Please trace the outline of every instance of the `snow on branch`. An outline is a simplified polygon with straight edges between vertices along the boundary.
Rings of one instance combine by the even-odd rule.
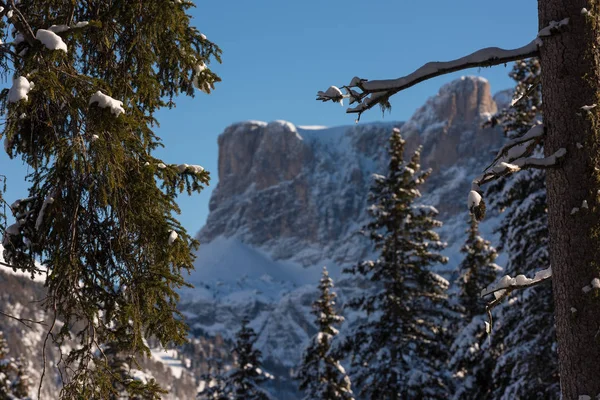
[[[545,158],[529,157],[523,157],[512,160],[508,160],[500,159],[484,171],[484,174],[479,176],[473,180],[472,186],[472,190],[480,191],[480,186],[491,181],[518,171],[522,169],[533,168],[544,169],[556,166],[561,158],[565,156],[567,152],[565,148],[561,148],[553,154]]]
[[[481,292],[481,298],[494,293],[495,299],[486,305],[486,312],[490,321],[486,323],[486,332],[491,334],[492,318],[491,310],[503,301],[513,290],[522,290],[534,286],[551,279],[552,275],[551,266],[546,269],[542,270],[536,272],[533,278],[528,278],[524,275],[518,275],[514,278],[512,278],[508,275],[503,276],[499,281],[490,285]]]
[[[498,282],[490,284],[487,288],[481,291],[481,297],[483,297],[492,294],[496,297],[496,299],[504,295],[506,291],[511,291],[517,289],[522,289],[536,285],[552,277],[552,270],[550,266],[546,269],[542,270],[536,272],[533,278],[529,278],[524,275],[518,275],[514,278],[510,277],[510,275],[506,275],[500,278]]]
[[[347,109],[347,113],[358,113],[360,119],[360,114],[378,104],[385,104],[391,96],[420,82],[442,75],[474,67],[488,67],[537,56],[539,52],[539,48],[542,44],[541,37],[548,36],[558,31],[569,22],[568,17],[558,22],[552,20],[547,27],[540,30],[536,38],[524,46],[514,49],[503,49],[496,47],[485,48],[463,57],[454,60],[443,62],[429,62],[408,75],[396,79],[368,81],[370,80],[354,77],[349,84],[341,87],[347,92],[344,96],[337,87],[332,86],[325,92],[319,90],[316,100],[340,102],[344,98],[350,98],[350,104],[357,102],[357,106]]]
[[[467,206],[470,212],[473,213],[478,220],[482,220],[485,214],[485,203],[481,196],[481,186],[486,183],[490,182],[504,176],[514,173],[523,169],[534,168],[543,169],[552,167],[557,165],[567,152],[566,148],[561,148],[551,155],[543,158],[530,157],[537,143],[544,135],[543,125],[537,125],[532,128],[524,135],[510,141],[500,150],[493,163],[485,169],[483,174],[475,178],[472,183],[472,188],[468,195]]]
[[[534,126],[522,136],[513,139],[507,142],[499,151],[492,163],[487,167],[485,171],[489,169],[499,161],[508,161],[517,159],[522,157],[526,154],[530,154],[533,149],[533,145],[537,144],[538,140],[545,136],[545,131],[543,123]]]
[[[101,108],[109,108],[112,114],[118,117],[118,116],[126,111],[122,108],[123,102],[115,99],[107,95],[106,95],[99,91],[97,91],[91,96],[89,102],[89,106],[95,103]]]

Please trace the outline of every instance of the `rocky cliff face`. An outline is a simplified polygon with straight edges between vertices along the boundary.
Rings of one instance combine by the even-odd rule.
[[[235,238],[245,244],[268,253],[272,260],[288,260],[309,266],[328,260],[344,265],[365,256],[368,249],[354,234],[365,216],[366,199],[371,183],[371,173],[386,171],[386,140],[394,126],[399,126],[408,143],[407,150],[412,152],[418,145],[423,147],[422,158],[423,166],[434,170],[426,191],[445,219],[464,209],[463,199],[469,184],[465,168],[470,171],[487,159],[491,150],[498,147],[502,137],[498,131],[481,128],[481,122],[497,111],[488,83],[483,79],[466,77],[446,85],[404,124],[391,122],[332,128],[304,127],[281,121],[268,123],[251,121],[232,125],[219,137],[219,182],[210,201],[210,212],[207,223],[198,235],[208,252],[211,242],[220,237]],[[455,178],[456,186],[446,184]]]

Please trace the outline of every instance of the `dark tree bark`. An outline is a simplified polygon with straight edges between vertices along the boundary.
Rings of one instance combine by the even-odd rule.
[[[545,125],[547,129],[545,151],[548,156],[564,146],[568,152],[559,168],[551,169],[547,173],[548,207],[550,242],[550,261],[552,265],[561,385],[564,400],[578,399],[581,394],[595,398],[600,392],[600,290],[595,289],[585,292],[582,288],[591,289],[593,279],[600,277],[600,156],[599,106],[589,112],[582,110],[582,106],[599,104],[600,64],[598,55],[600,12],[598,0],[538,0],[540,28],[547,26],[551,20],[559,21],[568,16],[571,20],[565,30],[559,34],[544,38],[540,51]],[[590,208],[581,207],[584,199]],[[582,13],[583,8],[590,10],[591,14]],[[575,207],[580,209],[573,213]]]

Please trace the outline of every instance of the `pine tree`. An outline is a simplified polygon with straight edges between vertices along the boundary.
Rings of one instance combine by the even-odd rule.
[[[26,373],[25,362],[21,359],[15,360],[15,358],[9,356],[9,347],[2,331],[0,331],[0,400],[5,400],[28,399],[29,386],[30,384],[29,379]]]
[[[448,260],[438,253],[445,245],[433,230],[442,224],[434,218],[438,213],[433,207],[413,204],[420,196],[419,188],[431,173],[420,169],[420,151],[416,151],[409,162],[403,162],[404,142],[397,128],[391,134],[389,152],[390,159],[387,177],[377,175],[369,197],[371,204],[368,210],[371,218],[365,229],[380,256],[375,261],[364,261],[346,271],[368,280],[370,288],[349,302],[349,307],[367,315],[348,335],[343,350],[352,357],[351,362],[353,381],[359,386],[362,397],[373,399],[426,398],[447,398],[449,389],[445,366],[447,355],[447,338],[443,323],[448,309],[446,291],[448,284],[446,280],[431,271],[431,266],[437,263],[444,263]]]
[[[219,360],[216,361],[212,360],[209,363],[209,371],[201,376],[201,378],[204,382],[204,387],[202,391],[198,393],[197,400],[229,400],[230,398],[226,391],[226,382],[223,369],[223,363]]]
[[[303,355],[303,360],[298,375],[300,382],[299,389],[305,392],[304,400],[353,400],[354,398],[351,388],[351,382],[336,356],[331,351],[331,341],[338,334],[338,330],[333,326],[343,323],[344,318],[336,314],[335,305],[336,294],[332,292],[333,282],[324,266],[319,286],[320,296],[313,304],[313,313],[316,317],[316,324],[318,328],[318,332],[311,340]]]
[[[543,284],[521,291],[513,292],[509,300],[499,307],[495,320],[491,352],[498,355],[494,362],[496,366],[493,375],[496,398],[560,398],[557,349],[552,285]],[[487,197],[492,199],[491,206],[504,211],[504,216],[499,227],[501,247],[509,256],[505,273],[513,277],[522,274],[532,277],[535,272],[549,267],[549,240],[545,176],[544,170],[525,170],[509,181],[502,181],[490,187]],[[539,83],[540,69],[539,59],[532,59],[515,63],[511,77],[517,81],[515,98],[522,98],[512,108],[501,113],[497,119],[510,139],[522,135],[541,118],[542,107],[541,88]],[[536,152],[543,155],[543,143],[538,141]]]
[[[236,335],[236,339],[235,346],[233,350],[236,356],[235,368],[231,372],[226,381],[226,391],[233,400],[269,400],[270,396],[259,386],[268,380],[268,376],[262,369],[261,352],[253,347],[256,339],[256,334],[252,328],[248,326],[249,320],[243,319],[241,328]]]
[[[94,354],[105,342],[117,341],[120,349],[135,356],[150,353],[143,338],[154,336],[165,346],[170,342],[179,344],[186,340],[187,327],[176,309],[177,289],[186,284],[182,275],[193,267],[193,249],[198,245],[173,216],[180,211],[176,202],[177,194],[199,192],[208,183],[209,174],[197,165],[167,165],[153,155],[162,142],[154,132],[157,110],[175,105],[173,100],[178,94],[194,95],[195,87],[208,93],[219,79],[207,66],[213,60],[220,60],[220,49],[192,26],[187,10],[194,5],[188,1],[146,0],[137,2],[0,0],[0,27],[10,42],[0,57],[3,75],[14,70],[12,88],[1,91],[0,111],[6,118],[2,133],[9,156],[23,159],[28,168],[29,196],[13,203],[11,210],[17,222],[4,231],[4,259],[15,268],[34,273],[38,259],[47,270],[45,308],[64,324],[52,337],[59,346],[71,338],[78,342],[62,359],[67,374],[61,397],[88,398],[102,395],[95,392],[99,381],[110,379],[110,374]],[[112,326],[129,327],[118,331]]]
[[[456,282],[458,290],[457,299],[460,306],[460,314],[465,322],[458,324],[459,329],[451,348],[451,355],[450,366],[457,381],[453,398],[458,399],[479,399],[488,398],[492,385],[491,378],[494,365],[488,349],[484,350],[488,336],[485,327],[487,316],[485,312],[486,301],[480,297],[480,292],[495,280],[499,268],[494,262],[497,257],[497,253],[490,243],[479,235],[478,224],[477,220],[471,215],[467,239],[461,250],[465,257],[459,266],[459,276]]]

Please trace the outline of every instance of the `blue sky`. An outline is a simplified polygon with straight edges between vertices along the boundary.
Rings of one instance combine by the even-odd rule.
[[[465,55],[482,47],[495,46],[506,48],[520,47],[533,38],[537,31],[537,0],[430,0],[426,2],[410,0],[320,0],[291,1],[287,0],[220,0],[216,1],[196,1],[197,8],[193,10],[194,24],[223,50],[223,63],[209,66],[224,79],[210,96],[200,93],[193,99],[180,98],[175,109],[161,111],[158,116],[161,126],[158,131],[166,147],[157,153],[168,163],[201,164],[212,173],[211,186],[201,194],[180,199],[182,224],[191,232],[197,232],[206,221],[210,193],[217,184],[217,136],[231,123],[248,119],[268,121],[283,119],[299,125],[345,125],[353,123],[355,115],[346,114],[338,104],[315,102],[315,93],[330,86],[347,84],[353,76],[371,79],[394,78],[408,74],[426,62],[447,60]],[[462,75],[470,74],[483,76],[491,82],[493,92],[514,86],[508,75],[511,65],[469,70],[426,81],[391,98],[392,112],[382,117],[380,110],[372,110],[361,117],[361,123],[382,120],[405,120],[445,83]],[[8,175],[7,202],[26,195],[18,160],[9,161],[3,153],[0,157],[0,173]]]

